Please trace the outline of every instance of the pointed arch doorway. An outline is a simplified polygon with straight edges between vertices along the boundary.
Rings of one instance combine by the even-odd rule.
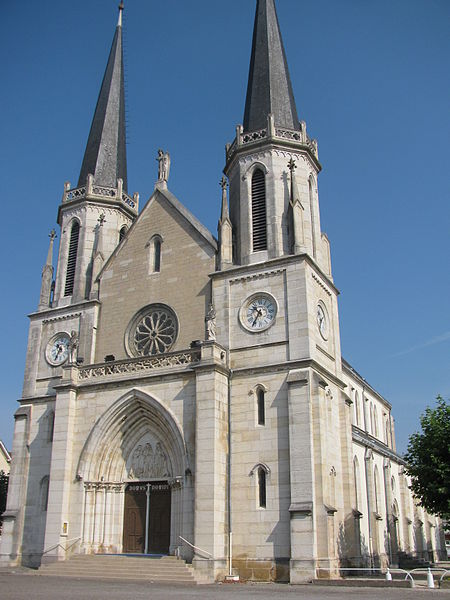
[[[193,492],[188,459],[182,431],[172,412],[154,397],[134,388],[110,406],[97,421],[87,439],[78,463],[77,480],[83,482],[84,492],[81,527],[81,552],[88,553],[174,554],[180,545],[179,536],[191,538],[193,527]],[[147,503],[147,488],[149,492],[149,498]]]
[[[171,487],[167,481],[152,482],[128,483],[125,492],[124,515],[123,548],[124,553],[141,554],[169,554],[170,541],[171,505]]]

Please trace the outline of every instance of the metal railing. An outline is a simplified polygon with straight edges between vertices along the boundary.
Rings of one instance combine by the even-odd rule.
[[[412,588],[416,587],[416,581],[413,576],[413,573],[417,575],[420,574],[425,575],[427,580],[427,587],[431,589],[435,587],[434,583],[433,572],[443,572],[439,580],[439,586],[447,575],[450,577],[450,570],[445,568],[437,567],[428,568],[423,567],[419,567],[409,570],[398,568],[387,567],[386,569],[371,567],[342,567],[334,569],[323,567],[317,567],[315,571],[326,571],[331,572],[337,571],[345,573],[351,571],[360,573],[363,572],[369,572],[369,574],[374,574],[374,572],[379,572],[381,576],[384,572],[386,581],[392,581],[392,574],[404,574],[404,581],[409,581]]]
[[[76,537],[78,538],[73,538],[67,541],[66,546],[66,547],[59,543],[51,547],[43,552],[42,555],[43,556],[54,550],[58,549],[56,548],[61,548],[67,555],[67,551],[71,548],[78,542],[81,540],[81,537]],[[72,542],[74,543],[69,543]]]
[[[196,553],[204,554],[207,555],[203,558],[210,558],[214,557],[208,552],[194,545],[187,540],[181,536],[178,536],[181,541],[193,549],[195,554]]]

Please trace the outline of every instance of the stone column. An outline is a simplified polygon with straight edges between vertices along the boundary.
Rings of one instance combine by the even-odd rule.
[[[70,515],[70,495],[71,489],[74,484],[74,470],[72,464],[72,445],[76,407],[76,393],[75,382],[77,375],[77,368],[72,366],[64,369],[64,373],[62,383],[55,387],[57,394],[55,406],[55,421],[51,463],[49,493],[44,549],[46,553],[42,561],[47,562],[65,559],[65,547],[68,539],[81,536],[81,531],[71,530]],[[77,485],[83,485],[79,481]]]
[[[12,453],[12,460],[8,491],[6,510],[3,514],[3,531],[0,540],[0,564],[7,565],[20,564],[24,521],[24,514],[26,499],[28,475],[29,457],[28,446],[32,408],[29,404],[18,409],[15,414],[15,424]]]
[[[312,417],[312,411],[310,395],[310,373],[305,370],[292,370],[288,376],[289,439],[291,496],[290,515],[291,554],[290,565],[290,583],[302,583],[315,578],[316,554],[316,539],[313,515],[314,497],[314,487]]]
[[[202,360],[196,368],[196,436],[194,545],[205,552],[196,551],[192,564],[208,578],[216,579],[225,575],[227,566],[227,470],[228,438],[228,376],[220,346],[212,342],[206,342],[202,347]]]

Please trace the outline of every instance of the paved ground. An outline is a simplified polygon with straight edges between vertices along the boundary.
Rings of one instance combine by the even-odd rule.
[[[398,589],[329,588],[309,585],[301,586],[293,586],[274,584],[234,584],[187,586],[153,584],[72,579],[33,575],[22,573],[0,572],[0,600],[141,600],[184,600],[195,599],[216,600],[247,599],[264,600],[293,599],[309,600],[430,600],[435,597],[450,599],[450,590]]]

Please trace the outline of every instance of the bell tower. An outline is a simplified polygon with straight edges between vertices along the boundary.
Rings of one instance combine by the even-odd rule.
[[[123,3],[119,7],[119,16],[88,139],[77,185],[73,189],[67,181],[64,186],[62,201],[58,211],[58,223],[61,229],[58,263],[52,307],[61,307],[98,297],[95,280],[103,263],[111,254],[128,229],[138,213],[138,195],[130,196],[127,191],[127,175],[124,78],[122,40],[122,21]]]
[[[317,184],[317,176],[321,169],[318,157],[317,142],[308,136],[305,121],[299,121],[276,11],[273,0],[258,0],[255,18],[249,75],[243,125],[237,125],[235,142],[226,146],[226,165],[224,171],[230,182],[230,218],[233,230],[233,262],[237,265],[248,265],[292,254],[308,254],[327,275],[331,276],[328,239],[321,233]]]

